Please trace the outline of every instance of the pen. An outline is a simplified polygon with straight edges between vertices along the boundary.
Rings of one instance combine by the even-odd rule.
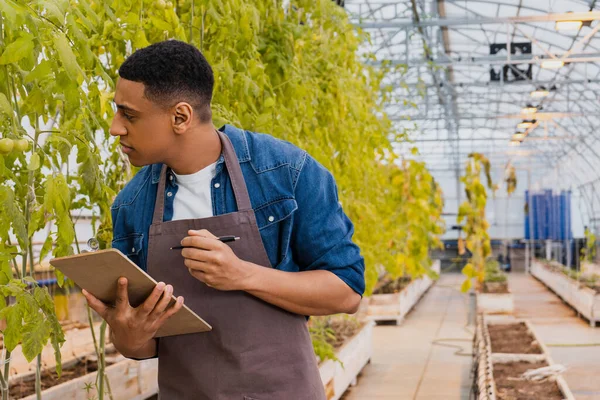
[[[222,242],[225,243],[236,241],[241,239],[240,237],[232,236],[221,236],[216,239]],[[174,246],[169,249],[182,249],[186,247],[184,246]]]

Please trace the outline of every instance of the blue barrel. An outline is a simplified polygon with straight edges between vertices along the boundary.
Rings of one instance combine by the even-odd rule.
[[[532,211],[533,206],[531,197],[528,190],[526,190],[525,193],[525,199],[527,206],[527,212],[524,213],[525,223],[525,235],[524,235],[526,240],[531,240],[530,218]]]
[[[559,194],[553,195],[552,190],[547,189],[537,194],[526,191],[525,196],[528,206],[528,213],[525,213],[525,238],[529,240],[533,238],[535,240],[549,240],[560,241],[573,240],[571,214],[571,191],[563,191]]]
[[[562,191],[560,195],[560,218],[561,226],[563,231],[560,240],[572,240],[573,238],[572,230],[571,211],[571,191]]]

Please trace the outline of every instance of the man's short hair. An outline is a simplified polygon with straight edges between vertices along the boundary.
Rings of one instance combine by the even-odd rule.
[[[212,116],[210,106],[214,83],[213,71],[206,59],[198,49],[191,45],[181,41],[172,40],[156,43],[136,51],[129,57],[125,61],[118,70],[119,76],[124,79],[143,83],[145,87],[145,97],[164,108],[171,107],[181,101],[186,101],[193,107],[201,122],[209,122]]]

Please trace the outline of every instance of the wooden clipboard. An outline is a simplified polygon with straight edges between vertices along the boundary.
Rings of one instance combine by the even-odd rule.
[[[142,304],[154,288],[157,283],[154,279],[130,260],[117,249],[107,249],[94,252],[84,253],[77,255],[52,259],[49,263],[76,283],[76,284],[107,304],[115,304],[117,289],[117,282],[120,277],[125,277],[128,281],[128,295],[131,306],[136,307]],[[161,337],[210,331],[212,327],[188,307],[184,303],[183,307],[160,328],[155,337]],[[175,304],[175,297],[170,303],[169,308]]]

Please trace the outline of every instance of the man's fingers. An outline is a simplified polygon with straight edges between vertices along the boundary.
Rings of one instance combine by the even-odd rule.
[[[90,307],[95,311],[104,319],[106,319],[107,312],[109,307],[90,293],[85,290],[82,290],[82,293],[86,299]]]
[[[187,236],[181,241],[181,245],[185,247],[190,247],[208,251],[218,249],[223,244],[215,238],[200,236]]]
[[[167,285],[164,290],[164,292],[162,296],[151,313],[156,314],[157,317],[161,315],[167,308],[172,298],[173,288],[171,285]]]
[[[117,288],[117,294],[115,304],[116,307],[119,312],[126,310],[129,306],[128,291],[127,293],[128,284],[127,279],[123,277],[118,279]]]
[[[151,313],[154,309],[158,302],[166,286],[164,282],[159,282],[155,287],[152,292],[147,298],[141,306],[140,306],[144,314],[147,315]]]
[[[201,229],[203,230],[188,230],[188,234],[191,236],[199,236],[208,238],[217,239],[218,237],[213,234],[209,231],[205,229]]]
[[[208,266],[206,262],[200,261],[196,259],[185,258],[184,261],[184,265],[189,269],[205,272]]]
[[[189,269],[190,274],[195,278],[204,283],[209,287],[213,287],[211,281],[208,277],[206,273],[202,271],[191,269]]]
[[[157,323],[159,327],[163,325],[166,321],[180,310],[183,306],[184,302],[184,298],[181,296],[179,296],[176,301],[174,306],[169,309],[161,316],[157,322]]]

